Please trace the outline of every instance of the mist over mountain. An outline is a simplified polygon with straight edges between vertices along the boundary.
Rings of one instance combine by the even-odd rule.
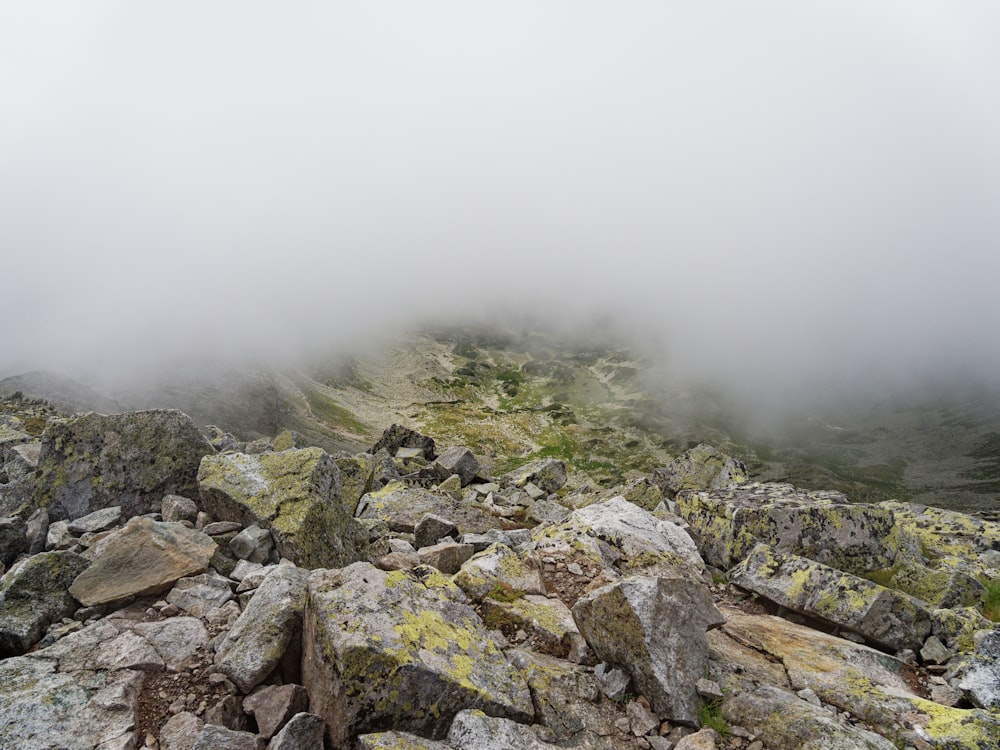
[[[821,9],[780,2],[691,8],[675,4],[511,3],[489,9],[451,2],[328,7],[318,4],[217,3],[199,8],[105,2],[39,7],[11,3],[0,10],[0,244],[4,247],[0,376],[47,368],[99,383],[223,363],[293,364],[370,345],[431,324],[530,320],[586,336],[603,320],[676,375],[725,390],[734,402],[764,413],[942,388],[996,385],[1000,214],[1000,12],[994,3],[843,3]]]

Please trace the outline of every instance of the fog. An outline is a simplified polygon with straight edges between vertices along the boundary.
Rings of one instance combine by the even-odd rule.
[[[725,384],[752,401],[779,402],[793,394],[900,388],[927,379],[1000,379],[1000,293],[1000,6],[993,2],[683,3],[573,2],[166,3],[6,3],[0,6],[0,315],[0,376],[42,367],[82,375],[147,372],[177,361],[251,360],[280,363],[357,346],[428,323],[508,320],[511,315],[582,330],[608,316],[677,372]]]

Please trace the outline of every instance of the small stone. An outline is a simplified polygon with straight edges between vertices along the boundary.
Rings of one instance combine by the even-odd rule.
[[[103,508],[69,522],[68,527],[69,532],[78,536],[85,533],[93,533],[108,530],[122,522],[122,509],[119,505],[113,507]]]
[[[659,719],[649,710],[649,708],[639,701],[635,700],[627,704],[626,709],[626,713],[629,719],[631,731],[637,737],[653,734],[659,729],[660,723]]]
[[[704,678],[697,679],[696,686],[697,692],[702,696],[708,698],[722,698],[723,694],[721,688],[717,682]]]
[[[595,666],[594,673],[601,687],[602,692],[609,698],[613,700],[617,700],[623,696],[628,687],[630,680],[629,676],[621,669],[612,667],[603,662]]]
[[[263,564],[268,562],[274,548],[274,543],[270,532],[254,524],[249,526],[234,537],[229,544],[229,548],[234,555],[242,560]]]
[[[454,522],[441,516],[429,513],[423,515],[414,528],[414,546],[418,549],[436,544],[444,537],[453,537],[458,535],[458,528]]]
[[[240,523],[231,521],[217,521],[208,524],[201,529],[206,534],[210,536],[216,536],[225,534],[236,531],[240,531],[243,527]]]
[[[176,495],[167,495],[162,499],[161,509],[163,520],[170,522],[179,522],[188,521],[197,524],[199,513],[197,506],[194,501],[184,497]]]
[[[935,635],[931,635],[926,640],[920,652],[921,657],[925,663],[942,664],[946,662],[954,655]]]

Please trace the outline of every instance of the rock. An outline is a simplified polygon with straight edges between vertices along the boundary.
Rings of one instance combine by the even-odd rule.
[[[84,558],[66,551],[43,552],[25,559],[9,570],[0,580],[0,658],[22,654],[40,639],[50,624],[70,615],[76,610],[77,604],[67,590],[72,582],[89,564]]]
[[[942,664],[948,661],[955,654],[944,646],[936,636],[932,635],[926,641],[920,651],[921,658],[925,663]]]
[[[745,727],[762,740],[770,750],[895,750],[895,744],[876,734],[845,723],[825,709],[812,705],[791,693],[769,685],[761,685],[729,697],[722,705],[723,716],[731,723]]]
[[[501,480],[504,484],[523,487],[530,482],[547,494],[556,492],[564,486],[567,480],[567,474],[565,462],[555,459],[539,459],[523,465],[503,476]]]
[[[508,664],[471,607],[459,601],[465,596],[445,578],[427,577],[430,587],[401,572],[384,572],[367,563],[357,563],[341,570],[315,571],[309,579],[303,649],[303,682],[310,695],[313,710],[324,718],[333,746],[343,745],[349,736],[387,725],[435,738],[443,737],[455,712],[465,707],[477,707],[494,714],[526,721],[533,717],[532,699],[522,677]]]
[[[686,578],[654,578],[646,576],[632,576],[589,593],[578,601],[572,611],[579,630],[601,660],[618,664],[628,670],[637,689],[648,698],[655,713],[662,718],[687,725],[697,725],[698,712],[697,680],[704,675],[708,654],[705,630],[723,624],[724,619],[712,602],[712,598],[706,586]]]
[[[162,501],[161,510],[162,519],[167,522],[176,522],[185,521],[196,522],[199,510],[195,502],[188,498],[172,494],[164,497]]]
[[[568,606],[572,606],[581,593],[592,590],[626,575],[637,573],[708,581],[708,573],[691,538],[676,524],[662,520],[621,498],[615,498],[604,503],[591,505],[573,512],[564,523],[534,529],[531,543],[521,554],[533,554],[546,561],[542,571],[546,589],[558,595]],[[569,565],[578,565],[583,575],[572,574]]]
[[[533,650],[560,658],[568,658],[572,661],[580,662],[587,654],[587,645],[576,626],[571,611],[560,600],[534,595],[515,597],[509,601],[487,598],[482,601],[480,611],[483,621],[492,629],[499,629],[509,639],[514,639],[519,631]]]
[[[100,509],[81,517],[69,521],[67,529],[70,533],[77,536],[87,533],[95,533],[108,530],[120,524],[122,520],[122,508],[118,506],[111,506]]]
[[[36,443],[19,444],[3,443],[3,426],[0,426],[0,478],[6,473],[6,482],[0,482],[0,516],[6,516],[15,513],[26,514],[34,487],[34,477],[38,459],[40,444]]]
[[[228,579],[222,577],[212,573],[207,573],[179,579],[166,597],[166,601],[197,617],[204,617],[213,609],[221,606],[234,597],[232,587]]]
[[[68,521],[57,521],[50,524],[46,537],[46,549],[53,550],[67,549],[76,544],[76,539],[68,532]]]
[[[992,550],[1000,549],[1000,523],[985,520],[966,513],[919,505],[894,502],[880,503],[881,507],[891,512],[901,535],[913,538],[921,555],[933,558],[960,557],[971,562]]]
[[[993,628],[993,623],[984,617],[978,609],[972,608],[955,608],[953,609],[937,609],[932,612],[932,633],[948,648],[957,652],[972,652],[975,647],[974,639],[976,632]]]
[[[267,750],[323,750],[325,725],[321,717],[315,714],[302,712],[294,715],[267,746]]]
[[[350,515],[354,514],[360,499],[366,493],[384,486],[384,482],[375,478],[376,469],[379,465],[374,456],[367,454],[360,454],[350,457],[334,457],[334,461],[339,468],[341,483],[340,500]]]
[[[433,439],[397,424],[393,424],[385,430],[379,440],[375,443],[370,452],[372,455],[376,454],[381,450],[386,450],[390,456],[395,456],[400,447],[420,448],[425,459],[431,461],[436,458],[435,443]]]
[[[137,724],[136,705],[143,676],[139,671],[124,669],[113,672],[89,671],[66,672],[59,669],[56,661],[20,655],[0,662],[0,747],[22,750],[83,750],[136,747],[133,729]]]
[[[602,699],[599,681],[593,672],[579,665],[524,649],[511,649],[508,654],[511,663],[525,675],[536,711],[536,722],[545,728],[537,731],[541,740],[580,747],[589,747],[588,740],[594,736],[607,737],[615,732],[614,722],[621,717],[620,706],[610,700]]]
[[[684,737],[677,744],[674,750],[718,750],[721,746],[722,739],[718,732],[710,728],[706,728]]]
[[[416,525],[414,529],[414,547],[418,549],[436,544],[444,537],[458,538],[458,528],[451,520],[432,514],[425,514]]]
[[[438,484],[437,489],[438,491],[450,493],[459,493],[463,486],[461,477],[457,474],[452,474]]]
[[[454,746],[447,742],[426,739],[410,733],[394,731],[389,731],[360,735],[357,739],[358,750],[455,750]]]
[[[243,527],[243,524],[238,521],[215,521],[205,524],[201,529],[202,532],[213,537],[218,537],[230,535],[225,541],[228,543]]]
[[[458,572],[462,565],[473,555],[474,549],[472,545],[466,545],[453,542],[444,542],[419,549],[417,553],[420,563],[431,566],[446,574],[453,574]]]
[[[222,697],[217,703],[205,712],[204,717],[206,725],[213,725],[237,732],[247,732],[249,728],[249,721],[243,709],[242,702],[238,696],[230,694]]]
[[[272,449],[277,452],[283,451],[295,448],[300,448],[309,447],[308,443],[304,437],[298,432],[291,430],[285,430],[275,436],[272,442]]]
[[[49,525],[49,518],[48,511],[44,508],[39,508],[32,513],[27,522],[25,535],[28,547],[27,551],[29,555],[34,555],[45,550],[47,540]]]
[[[462,486],[469,484],[482,470],[482,466],[469,449],[464,447],[450,447],[435,460],[433,467],[443,479],[455,474],[460,477]]]
[[[683,490],[702,491],[728,489],[747,481],[748,475],[746,468],[742,463],[707,444],[699,444],[677,458],[665,467],[655,469],[653,473],[653,482],[659,486],[664,496],[671,499]]]
[[[631,680],[628,674],[623,671],[604,662],[595,665],[594,674],[600,684],[603,694],[614,701],[620,698],[625,694]]]
[[[455,584],[474,600],[481,601],[489,597],[501,600],[507,600],[526,594],[545,594],[545,587],[535,557],[530,555],[523,558],[510,548],[501,544],[497,544],[471,557],[454,577]]]
[[[204,722],[192,713],[184,711],[170,717],[160,730],[159,735],[159,750],[192,750],[194,743],[204,726]]]
[[[69,592],[86,607],[116,601],[130,596],[156,593],[167,588],[180,578],[205,571],[216,547],[215,543],[203,533],[175,523],[156,522],[146,517],[134,517],[126,525],[91,548],[92,564],[75,579]]]
[[[936,568],[931,568],[915,562],[898,560],[891,570],[892,576],[885,585],[915,597],[937,608],[951,608],[977,606],[986,598],[986,588],[976,579],[959,569],[947,566],[944,561],[939,561]]]
[[[362,497],[357,507],[356,516],[361,519],[377,519],[385,521],[393,532],[413,533],[417,524],[427,513],[450,519],[457,526],[460,533],[480,533],[500,527],[501,520],[475,505],[456,500],[450,494],[409,487],[400,482],[392,482],[380,490],[371,492]]]
[[[488,716],[480,710],[463,710],[456,715],[448,733],[448,740],[453,747],[465,750],[498,750],[498,748],[512,748],[518,750],[559,750],[558,746],[543,742],[536,735],[531,728],[507,719]]]
[[[981,639],[976,647],[971,660],[961,671],[958,687],[973,705],[982,708],[1000,708],[1000,631],[991,630]]]
[[[494,529],[482,534],[461,534],[457,540],[464,544],[472,544],[476,553],[482,552],[494,544],[501,544],[509,547],[514,545],[509,536],[504,532],[497,529]]]
[[[644,705],[638,701],[630,701],[626,707],[626,714],[629,720],[632,734],[638,737],[650,734],[654,734],[660,727],[660,720]]]
[[[170,672],[182,672],[190,670],[195,664],[201,662],[208,643],[208,632],[201,620],[194,617],[176,616],[162,621],[134,623],[125,623],[121,626],[144,639],[156,652],[162,661],[164,669]]]
[[[219,519],[237,521],[246,526],[256,524],[270,531],[280,555],[304,567],[340,567],[363,557],[366,546],[363,532],[340,500],[339,470],[331,457],[318,447],[257,455],[233,454],[205,457],[198,474],[202,509]]]
[[[264,750],[265,744],[264,739],[248,732],[234,731],[223,727],[210,724],[205,724],[193,745],[191,750]]]
[[[229,543],[230,550],[239,559],[262,564],[267,563],[274,548],[274,543],[270,532],[255,525],[251,525],[236,535]]]
[[[263,681],[277,666],[290,647],[295,647],[299,640],[306,597],[307,570],[279,564],[268,574],[233,627],[226,635],[218,648],[215,663],[245,694]]]
[[[244,709],[255,717],[260,734],[267,739],[273,737],[294,715],[309,711],[309,698],[303,686],[292,684],[286,685],[271,685],[260,687],[243,701]]]
[[[706,562],[725,571],[743,560],[758,542],[767,544],[781,551],[802,556],[856,575],[891,566],[896,555],[894,514],[886,506],[853,504],[842,493],[830,491],[804,491],[787,484],[753,483],[711,492],[681,492],[676,499],[676,511],[689,524]]]
[[[49,424],[42,437],[34,499],[38,507],[47,507],[52,519],[75,519],[101,508],[120,505],[125,518],[159,511],[162,498],[169,494],[190,495],[197,490],[196,477],[201,458],[215,452],[191,419],[178,410],[152,410],[106,416],[90,413]]]
[[[28,547],[27,532],[27,524],[21,517],[12,517],[0,518],[0,565],[7,567],[21,554],[27,551]]]
[[[723,695],[721,688],[717,682],[704,678],[697,680],[696,687],[697,693],[703,697],[713,699],[721,699]]]
[[[905,648],[920,649],[931,628],[931,613],[923,602],[869,581],[795,555],[784,554],[766,545],[758,544],[743,563],[729,572],[731,582],[796,612],[829,622],[858,634],[892,651]]]

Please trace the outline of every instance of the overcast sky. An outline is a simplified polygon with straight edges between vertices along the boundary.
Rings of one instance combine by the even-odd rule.
[[[341,346],[436,315],[462,322],[512,309],[588,323],[592,314],[613,312],[678,368],[776,392],[840,378],[853,382],[947,372],[994,377],[1000,370],[1000,5],[995,2],[570,2],[169,2],[5,2],[0,5],[0,374],[32,368],[117,368],[200,352],[287,354],[329,344]]]

